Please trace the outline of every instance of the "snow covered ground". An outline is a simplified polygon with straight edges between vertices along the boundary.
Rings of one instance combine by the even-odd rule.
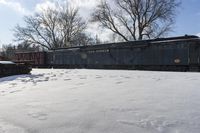
[[[200,73],[159,72],[141,71],[106,70],[88,70],[82,69],[78,70],[52,69],[34,69],[31,75],[12,76],[0,79],[0,133],[200,133]]]

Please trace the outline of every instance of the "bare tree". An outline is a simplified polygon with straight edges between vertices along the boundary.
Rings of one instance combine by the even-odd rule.
[[[18,44],[15,46],[16,50],[15,52],[25,52],[29,51],[34,52],[43,51],[42,47],[39,46],[41,45],[36,45],[34,44],[30,45],[30,44],[26,42],[21,42],[23,43]]]
[[[77,37],[78,38],[80,38],[81,33],[82,34],[86,35],[82,32],[86,27],[86,25],[84,21],[83,22],[81,17],[77,17],[78,15],[78,9],[73,9],[69,10],[69,9],[62,8],[61,10],[64,10],[60,13],[59,22],[59,26],[61,31],[62,37],[61,43],[63,43],[63,46],[66,47],[70,45],[81,45],[82,42],[77,42]],[[76,41],[76,44],[73,43],[75,43]]]
[[[16,46],[14,46],[11,44],[6,44],[8,45],[3,45],[2,48],[1,56],[5,57],[7,60],[11,60],[14,59],[14,55],[16,50]]]
[[[73,46],[79,46],[94,45],[95,44],[95,40],[91,37],[89,37],[91,36],[84,33],[79,33],[81,34],[78,34],[72,43],[75,45]]]
[[[83,20],[78,14],[78,9],[70,8],[70,7],[57,4],[57,8],[53,9],[49,8],[40,13],[35,13],[34,15],[30,16],[26,16],[24,20],[26,25],[25,27],[24,27],[17,25],[14,30],[14,35],[16,39],[14,40],[22,42],[26,42],[30,44],[35,44],[39,45],[48,49],[52,49],[62,47],[67,47],[75,45],[73,43],[76,38],[79,34],[83,33],[86,27],[86,23]],[[81,42],[77,42],[75,43],[79,43]]]
[[[174,21],[176,10],[180,3],[175,0],[114,0],[115,5],[114,3],[111,8],[110,3],[105,0],[103,0],[96,8],[96,9],[92,15],[92,22],[99,22],[102,27],[110,30],[115,34],[122,38],[122,39],[126,41],[133,40],[141,40],[147,38],[155,38],[163,36],[167,34],[172,28],[173,23],[174,25]]]

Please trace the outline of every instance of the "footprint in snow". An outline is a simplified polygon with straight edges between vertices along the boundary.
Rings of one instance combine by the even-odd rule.
[[[162,79],[158,78],[160,79],[156,79],[156,81],[160,81]]]
[[[42,112],[31,112],[27,114],[29,116],[35,119],[40,120],[47,120],[48,115]]]
[[[125,77],[127,76],[123,77],[126,79],[130,79],[132,77]]]
[[[31,80],[26,79],[22,79],[21,82],[26,83],[30,81]]]
[[[45,77],[44,81],[49,81],[49,77]]]
[[[75,84],[78,85],[84,85],[84,83],[77,83],[79,84]]]
[[[87,77],[80,77],[80,79],[87,79]]]
[[[137,124],[135,122],[123,120],[119,120],[118,122],[124,125],[126,125],[133,126]]]
[[[72,79],[69,78],[68,79],[64,79],[64,81],[68,81]]]
[[[55,81],[59,79],[56,78],[52,78],[51,81]]]
[[[18,84],[16,83],[11,83],[8,85],[15,86]]]
[[[122,84],[123,82],[124,81],[120,81],[116,82],[116,84]]]
[[[52,77],[56,77],[55,73],[54,75],[50,76]]]
[[[60,73],[60,75],[64,75],[64,73]]]
[[[17,90],[9,92],[10,93],[15,93],[23,91],[21,90]]]
[[[94,78],[98,79],[102,78],[102,76],[98,76],[98,75]]]

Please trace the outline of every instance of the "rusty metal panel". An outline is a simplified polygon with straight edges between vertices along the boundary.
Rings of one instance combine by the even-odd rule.
[[[22,61],[26,62],[24,61],[29,61],[34,65],[42,65],[46,64],[46,52],[23,52],[25,53],[21,52],[23,53],[16,53],[15,56],[15,60],[17,61],[19,61],[24,62]]]

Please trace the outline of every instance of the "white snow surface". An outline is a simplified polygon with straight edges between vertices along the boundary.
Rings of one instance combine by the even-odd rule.
[[[32,75],[23,75],[0,78],[0,133],[200,133],[200,73],[168,72],[135,71],[117,70],[99,70],[73,69],[33,69]]]

